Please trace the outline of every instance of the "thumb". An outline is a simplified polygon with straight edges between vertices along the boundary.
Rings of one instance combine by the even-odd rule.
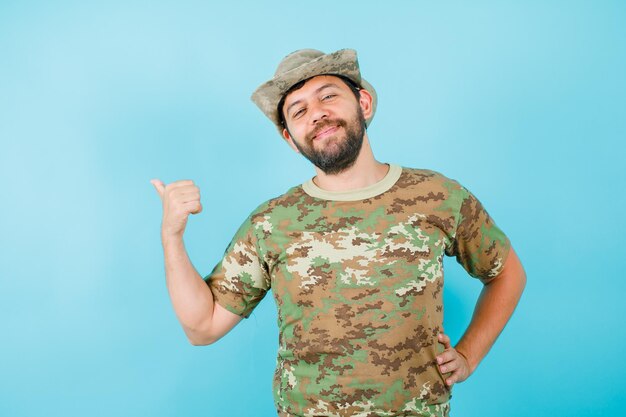
[[[165,191],[165,186],[163,182],[161,180],[157,179],[153,179],[150,181],[155,188],[158,193],[160,198],[162,199]]]
[[[444,345],[445,349],[447,349],[451,348],[451,342],[449,336],[448,336],[444,333],[439,333],[438,338],[440,343]]]

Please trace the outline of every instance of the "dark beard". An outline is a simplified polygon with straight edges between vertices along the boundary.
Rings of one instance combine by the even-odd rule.
[[[337,174],[351,167],[355,162],[360,152],[362,146],[365,130],[365,121],[360,106],[357,111],[357,117],[349,123],[341,119],[327,121],[322,123],[309,135],[305,139],[306,146],[301,146],[294,140],[295,145],[302,155],[327,175],[332,175]],[[346,138],[337,144],[337,149],[328,151],[315,149],[312,142],[312,137],[329,126],[338,126],[343,128],[346,133]]]

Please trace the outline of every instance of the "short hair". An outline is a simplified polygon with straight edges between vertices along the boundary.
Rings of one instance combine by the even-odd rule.
[[[309,78],[299,82],[290,87],[281,98],[278,104],[277,108],[279,120],[280,124],[285,128],[287,128],[286,121],[284,115],[283,108],[285,99],[290,93],[299,89],[309,80],[314,77]],[[329,75],[337,77],[341,79],[350,89],[355,96],[358,102],[360,98],[360,91],[361,87],[355,82],[351,79],[345,76],[336,74],[319,74],[322,75]]]

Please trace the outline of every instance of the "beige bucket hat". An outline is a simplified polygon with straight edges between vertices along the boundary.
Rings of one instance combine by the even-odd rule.
[[[342,49],[328,54],[312,49],[300,49],[286,56],[279,64],[273,78],[259,86],[251,96],[252,100],[260,109],[276,126],[281,134],[283,129],[278,112],[278,105],[282,97],[291,87],[299,82],[318,75],[340,75],[348,78],[370,93],[373,97],[372,114],[366,121],[366,127],[370,124],[376,110],[377,102],[377,95],[372,85],[361,77],[356,51],[351,49]]]

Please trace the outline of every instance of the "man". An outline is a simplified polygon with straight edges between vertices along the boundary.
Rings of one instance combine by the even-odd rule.
[[[366,130],[376,111],[376,91],[361,76],[355,51],[346,49],[327,54],[314,50],[299,50],[287,56],[280,64],[273,79],[260,86],[251,98],[276,126],[289,145],[315,165],[316,177],[257,207],[240,227],[218,266],[204,279],[196,272],[186,253],[182,238],[188,215],[201,212],[199,189],[190,181],[179,181],[168,185],[152,180],[163,201],[162,237],[168,290],[178,317],[191,343],[201,345],[213,343],[234,327],[243,317],[247,317],[271,288],[278,308],[279,346],[273,396],[279,416],[448,416],[451,385],[466,379],[485,356],[513,312],[525,285],[525,273],[507,237],[493,222],[478,200],[459,183],[431,170],[405,168],[375,160]],[[442,328],[443,255],[455,256],[468,273],[485,283],[471,323],[454,348]]]

